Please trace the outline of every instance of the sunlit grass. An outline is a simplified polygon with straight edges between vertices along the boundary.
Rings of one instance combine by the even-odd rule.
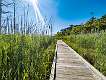
[[[50,37],[48,36],[39,36],[31,35],[33,36],[25,35],[27,36],[17,35],[0,35],[0,80],[12,80],[16,79],[21,80],[48,80],[49,78],[51,67],[53,57],[54,53],[54,44],[52,44],[52,41]],[[51,44],[51,48],[50,46]]]
[[[65,36],[64,35],[63,40],[75,50],[88,61],[96,68],[105,75],[106,75],[106,32],[102,32],[100,33],[86,34],[80,34],[76,35],[72,34],[74,35]]]

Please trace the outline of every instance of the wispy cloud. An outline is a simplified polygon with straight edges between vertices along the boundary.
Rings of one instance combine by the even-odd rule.
[[[53,0],[39,0],[40,2],[40,9],[43,15],[46,16],[50,16],[48,17],[53,16],[55,17],[57,14],[57,10],[56,6],[57,6],[56,2]]]

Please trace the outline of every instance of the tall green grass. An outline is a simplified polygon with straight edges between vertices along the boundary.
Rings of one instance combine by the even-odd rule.
[[[49,78],[50,71],[53,58],[54,54],[54,47],[55,47],[53,43],[52,45],[52,39],[48,36],[39,36],[31,35],[33,36],[25,35],[27,36],[21,35],[0,35],[0,80],[48,80]]]
[[[105,75],[106,75],[106,32],[102,32],[100,33],[86,34],[80,34],[76,35],[72,34],[74,35],[64,36],[63,39],[67,44],[68,44],[82,56],[88,61],[96,68]]]

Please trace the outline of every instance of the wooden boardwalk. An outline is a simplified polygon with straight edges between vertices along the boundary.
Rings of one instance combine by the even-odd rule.
[[[54,78],[50,79],[51,80],[106,80],[105,76],[104,76],[97,70],[92,66],[84,59],[72,49],[66,44],[62,41],[60,40],[58,41],[57,42],[57,46],[56,50],[57,52],[56,56],[58,57],[55,57],[56,64],[53,65],[55,65],[54,68],[55,66],[54,70],[55,68],[54,73],[55,74]],[[53,73],[53,70],[52,71]]]

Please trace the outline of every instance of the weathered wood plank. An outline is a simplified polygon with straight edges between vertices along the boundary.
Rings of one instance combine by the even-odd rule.
[[[80,56],[72,49],[62,41],[60,40],[58,41],[57,42],[57,56],[56,71],[56,79],[54,80],[106,80],[106,78],[98,71],[85,60]]]

